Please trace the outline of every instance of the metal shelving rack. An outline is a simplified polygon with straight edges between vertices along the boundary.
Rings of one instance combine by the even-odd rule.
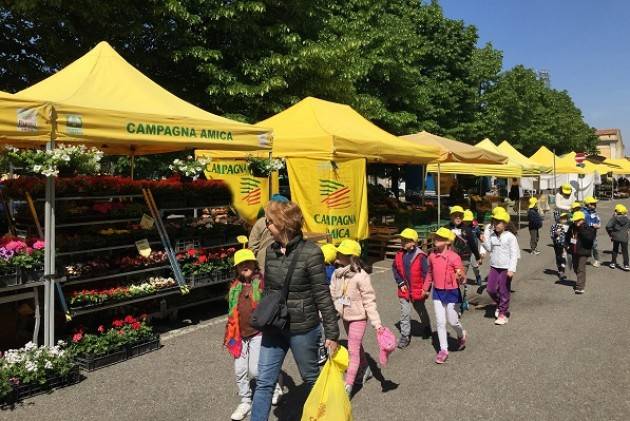
[[[119,307],[123,307],[145,301],[163,298],[177,294],[186,295],[193,289],[216,285],[218,283],[212,283],[204,285],[189,285],[183,274],[164,223],[164,215],[171,212],[194,211],[195,217],[198,209],[226,207],[230,205],[212,205],[162,209],[158,207],[150,189],[143,189],[142,194],[136,194],[88,196],[73,196],[55,197],[53,202],[70,201],[98,201],[120,199],[143,199],[155,224],[155,228],[158,232],[161,241],[151,241],[150,245],[161,245],[168,258],[168,264],[155,266],[129,271],[86,277],[68,278],[64,276],[56,276],[49,279],[45,277],[38,281],[0,289],[0,293],[21,291],[32,287],[33,292],[16,294],[10,299],[5,296],[0,296],[0,303],[25,299],[34,298],[36,302],[36,318],[35,331],[33,335],[35,342],[39,335],[40,319],[38,287],[51,285],[57,292],[57,297],[68,321],[75,317]],[[124,300],[92,306],[78,307],[74,308],[68,307],[63,289],[64,287],[127,277],[145,273],[164,271],[168,269],[171,271],[177,283],[176,287],[159,290],[155,293]],[[58,229],[93,226],[122,224],[137,221],[138,218],[121,218],[53,224],[53,233]],[[103,253],[131,248],[135,248],[136,244],[129,244],[63,252],[57,252],[53,249],[52,261],[62,257],[85,254]],[[33,200],[27,192],[26,201],[33,221],[38,233],[42,234],[42,226],[34,202],[45,202],[46,198]],[[207,248],[215,248],[236,246],[237,243],[211,245]]]

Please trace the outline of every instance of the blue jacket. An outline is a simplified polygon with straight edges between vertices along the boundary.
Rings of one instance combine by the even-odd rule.
[[[528,219],[528,225],[529,229],[540,229],[543,225],[543,221],[541,216],[537,208],[536,207],[528,209],[528,215],[527,213]]]
[[[598,223],[601,227],[601,219],[597,213],[597,210],[595,209],[592,210],[587,207],[585,207],[582,209],[585,215],[585,222],[590,226],[598,225]]]

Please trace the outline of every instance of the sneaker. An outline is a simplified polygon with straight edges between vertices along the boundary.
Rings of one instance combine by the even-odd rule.
[[[630,271],[630,266],[628,265],[624,265],[623,270],[626,271]]]
[[[596,261],[593,261],[592,266],[595,267],[600,267],[601,265],[599,261],[598,260],[594,260]]]
[[[400,349],[406,348],[410,343],[410,336],[401,336],[398,343],[397,347]]]
[[[444,350],[440,350],[440,352],[436,355],[435,362],[438,364],[444,364],[448,358],[448,351]]]
[[[345,387],[345,391],[348,396],[349,397],[350,397],[352,392],[353,386],[353,385],[346,384]]]
[[[539,250],[535,249],[531,252],[533,253],[531,254],[538,255],[541,253]]]
[[[241,421],[245,419],[250,412],[251,408],[251,404],[247,402],[241,402],[231,416],[231,420],[236,421]]]
[[[575,294],[580,295],[584,294],[585,292],[585,290],[583,289],[575,289]]]
[[[361,378],[362,384],[366,384],[372,377],[373,379],[373,374],[370,367],[368,366],[367,366],[363,373],[362,380]]]
[[[500,313],[499,314],[499,310],[498,307],[495,311],[494,316],[496,320],[498,318]]]
[[[273,406],[277,406],[279,404],[280,400],[284,394],[284,392],[280,384],[276,383],[276,384],[272,397],[272,404]]]
[[[611,269],[616,269],[616,264],[614,263],[610,263],[609,266]]]
[[[464,330],[463,332],[463,336],[460,338],[458,338],[458,351],[459,351],[463,350],[466,346],[467,339],[468,335],[467,336],[467,331]]]
[[[508,318],[504,315],[499,315],[497,319],[495,321],[495,325],[504,325],[508,323]]]

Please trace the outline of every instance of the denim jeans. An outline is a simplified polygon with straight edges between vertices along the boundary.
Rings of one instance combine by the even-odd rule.
[[[307,392],[311,389],[319,375],[318,352],[321,329],[319,325],[304,333],[291,333],[287,331],[276,333],[264,333],[259,360],[257,384],[254,394],[251,416],[251,421],[268,421],[273,391],[286,355],[290,347],[301,376],[307,387]]]

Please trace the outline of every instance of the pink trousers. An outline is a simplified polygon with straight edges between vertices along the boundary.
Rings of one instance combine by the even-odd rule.
[[[344,326],[347,333],[348,339],[349,365],[346,374],[345,383],[348,385],[353,385],[355,381],[359,368],[367,367],[367,361],[362,344],[363,337],[365,333],[367,324],[367,320],[361,320],[359,321],[344,321]]]

